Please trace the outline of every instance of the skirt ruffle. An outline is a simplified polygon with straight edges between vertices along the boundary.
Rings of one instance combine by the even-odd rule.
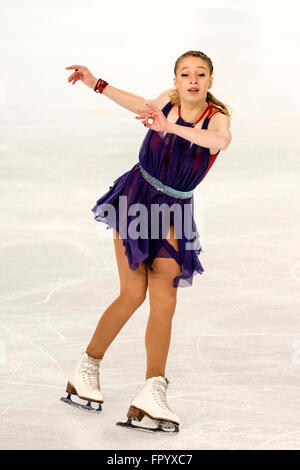
[[[181,267],[181,274],[173,278],[173,287],[188,287],[192,285],[193,277],[204,272],[198,256],[202,250],[198,231],[193,216],[193,198],[183,200],[167,195],[156,189],[145,180],[140,171],[138,162],[128,171],[117,178],[107,192],[98,199],[92,210],[95,220],[106,224],[108,229],[114,228],[121,236],[130,268],[135,271],[142,261],[153,271],[154,269],[152,265],[156,257],[174,258]],[[151,216],[151,204],[166,204],[170,207],[175,203],[180,204],[185,218],[187,213],[190,218],[192,232],[195,237],[187,240],[182,220],[182,237],[178,239],[179,248],[178,253],[162,234],[162,214],[158,217],[159,223],[159,238],[151,238],[151,226],[153,220]],[[148,209],[142,218],[143,222],[141,229],[148,232],[135,239],[130,233],[130,224],[137,220],[137,214],[131,215],[129,208],[136,203],[143,204]],[[174,217],[171,210],[170,217],[171,222],[174,226]],[[188,203],[189,209],[184,213],[184,207]],[[186,249],[190,242],[191,249]],[[120,196],[125,196],[122,202]],[[109,210],[111,206],[115,210]]]

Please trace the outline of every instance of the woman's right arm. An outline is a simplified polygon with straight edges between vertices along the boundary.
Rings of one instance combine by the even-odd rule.
[[[147,103],[155,106],[161,109],[166,105],[169,100],[169,92],[173,89],[168,89],[162,92],[157,98],[148,100],[142,97],[115,87],[109,84],[103,89],[102,94],[115,102],[122,107],[138,115],[138,110],[143,109]],[[73,84],[80,80],[90,88],[94,88],[98,80],[97,78],[92,75],[88,68],[84,66],[75,65],[73,66],[66,67],[67,70],[78,68],[67,80]]]
[[[129,92],[119,89],[108,84],[103,90],[102,94],[114,101],[121,106],[138,115],[138,110],[145,109],[146,103],[148,103],[161,109],[166,105],[169,100],[169,93],[172,89],[168,89],[163,92],[156,98],[147,100],[144,98]]]

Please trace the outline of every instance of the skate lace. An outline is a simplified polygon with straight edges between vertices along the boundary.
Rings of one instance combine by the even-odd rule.
[[[90,362],[87,360],[83,360],[79,372],[81,375],[83,381],[89,388],[100,390],[99,366],[97,363]]]
[[[166,397],[166,388],[168,387],[159,381],[154,381],[152,385],[153,394],[155,399],[155,400],[159,406],[170,411],[172,411],[171,410],[168,405]]]

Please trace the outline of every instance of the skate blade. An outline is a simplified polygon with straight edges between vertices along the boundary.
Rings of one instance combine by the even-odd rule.
[[[83,409],[86,411],[92,412],[94,413],[98,413],[102,411],[102,407],[101,403],[97,404],[99,405],[98,408],[93,408],[91,405],[91,401],[88,401],[88,403],[84,405],[73,401],[71,398],[71,394],[67,394],[69,395],[66,397],[61,397],[60,400],[69,405],[78,408]]]
[[[132,424],[132,419],[128,418],[127,422],[117,422],[116,425],[117,425],[146,432],[159,433],[167,433],[171,434],[179,432],[179,428],[177,424],[168,422],[161,420],[157,420],[157,427],[155,428],[140,426]]]

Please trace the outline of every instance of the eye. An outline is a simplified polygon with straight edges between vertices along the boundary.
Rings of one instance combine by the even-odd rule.
[[[198,74],[201,76],[205,76],[205,75],[203,72],[202,74]],[[187,76],[187,74],[181,74],[181,76]]]

